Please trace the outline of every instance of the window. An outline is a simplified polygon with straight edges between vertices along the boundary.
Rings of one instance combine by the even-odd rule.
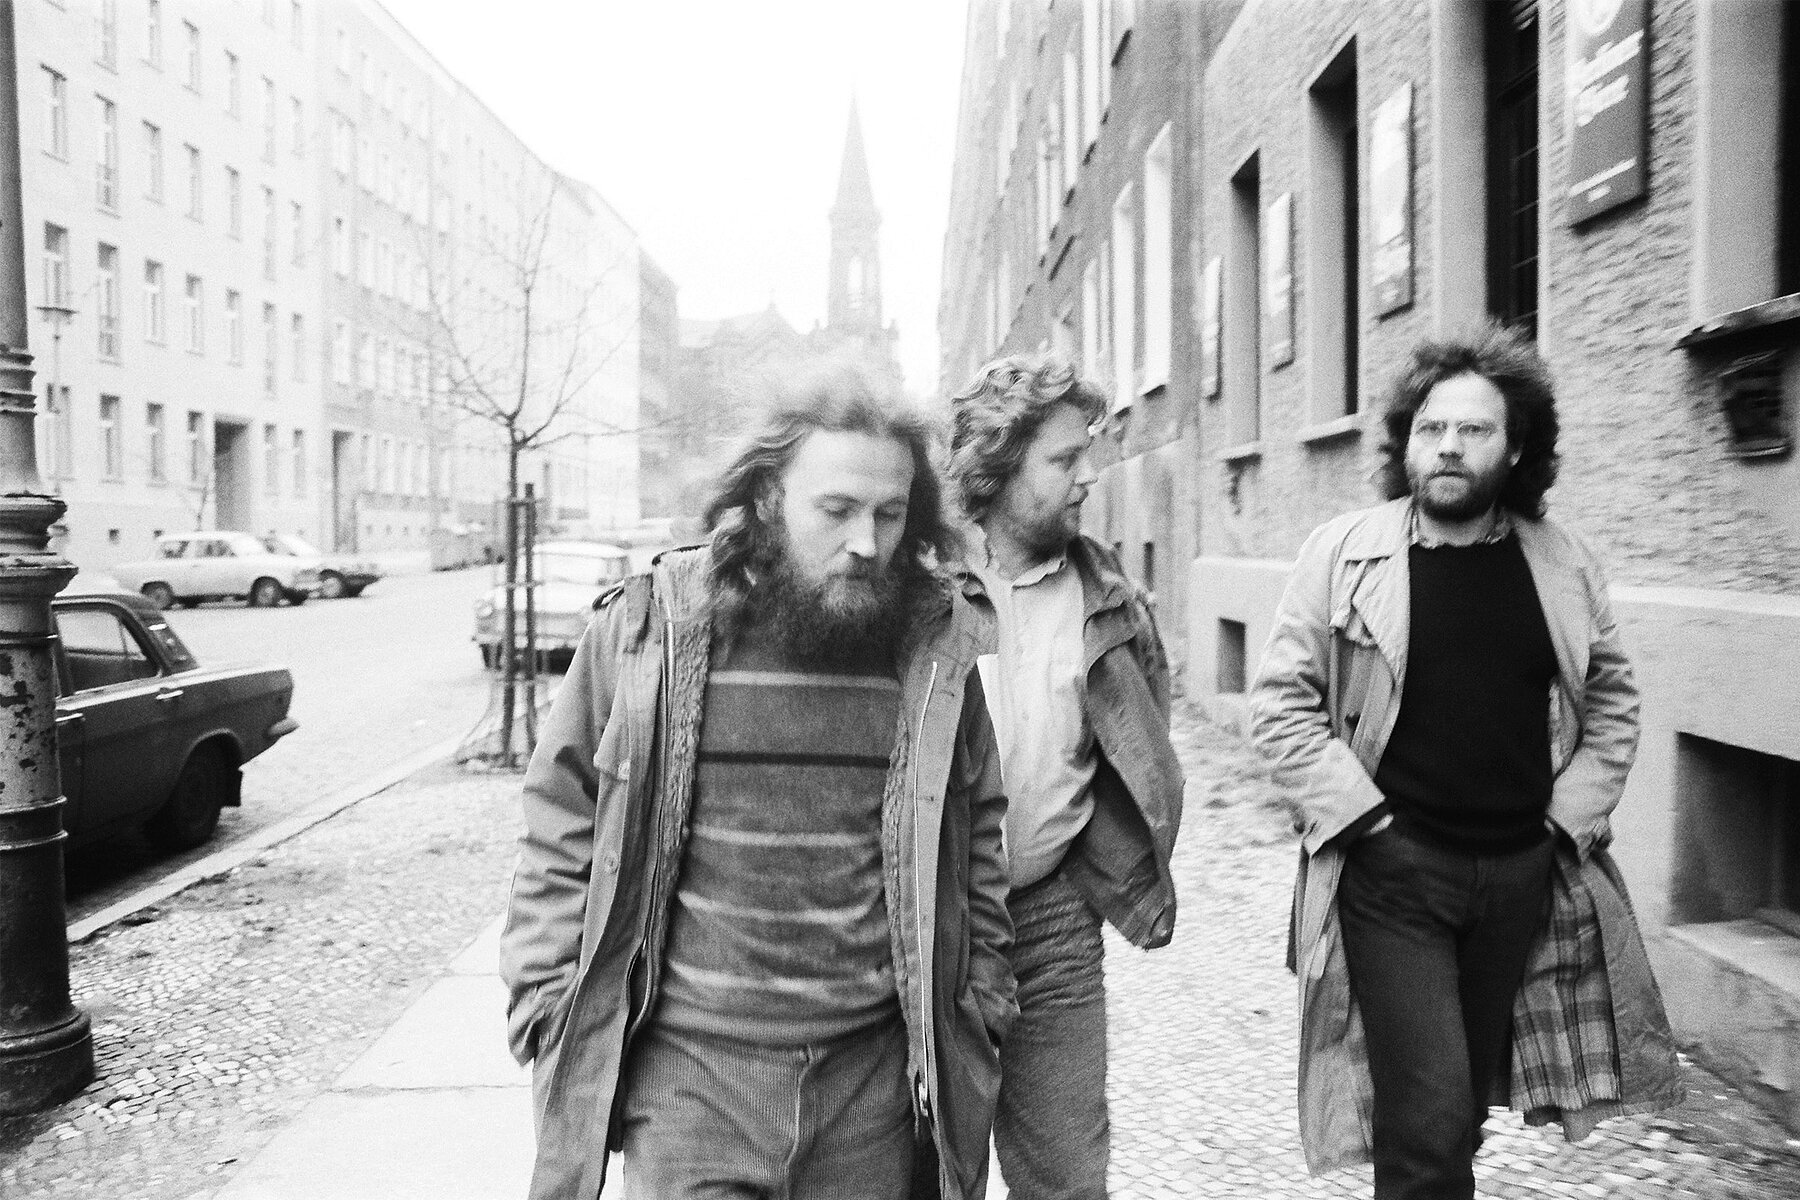
[[[1227,443],[1231,446],[1247,445],[1260,438],[1261,273],[1261,198],[1259,157],[1254,153],[1231,178],[1230,210],[1224,270],[1222,329],[1222,384],[1226,407]]]
[[[341,114],[332,113],[332,164],[335,171],[341,178],[348,178],[351,168],[351,149],[353,130],[350,124]]]
[[[337,71],[347,75],[349,71],[350,63],[349,43],[347,31],[339,26],[335,31],[335,51],[334,60]]]
[[[262,190],[263,196],[263,278],[272,282],[276,276],[276,241],[277,209],[276,198],[273,189],[265,186]]]
[[[332,364],[333,378],[336,383],[347,385],[351,383],[351,344],[349,330],[346,321],[334,321],[332,341]]]
[[[234,52],[226,51],[224,55],[226,72],[226,113],[233,118],[241,118],[241,79],[240,60]]]
[[[164,305],[163,284],[164,274],[162,264],[146,259],[144,275],[146,337],[148,341],[159,344],[166,342],[166,319]]]
[[[299,201],[290,202],[292,251],[291,258],[292,265],[303,268],[306,258],[306,238],[303,207]]]
[[[1173,322],[1172,303],[1173,277],[1173,180],[1172,127],[1166,123],[1146,153],[1144,166],[1143,265],[1143,319],[1144,325],[1143,370],[1139,385],[1140,392],[1147,395],[1168,383],[1171,363]]]
[[[373,240],[370,233],[365,230],[358,233],[357,282],[365,287],[372,287],[374,280],[374,261]]]
[[[263,105],[262,110],[263,132],[263,148],[262,157],[265,162],[272,164],[276,161],[277,137],[277,94],[275,84],[267,77],[262,78]]]
[[[143,129],[146,170],[146,198],[159,203],[163,200],[163,166],[162,135],[160,127],[150,122],[143,122]]]
[[[109,69],[116,69],[118,44],[118,0],[101,0],[98,22],[99,42],[97,61],[103,66]]]
[[[146,405],[146,441],[148,476],[151,481],[158,483],[166,482],[166,445],[165,412],[163,404],[151,403]]]
[[[99,141],[96,168],[96,202],[103,210],[116,210],[118,203],[118,133],[116,104],[104,97],[96,96],[99,109]]]
[[[199,29],[192,22],[183,22],[187,52],[187,75],[186,86],[197,93],[201,91],[201,37]]]
[[[298,97],[290,97],[292,140],[292,153],[296,156],[304,156],[306,147],[304,112],[304,102]]]
[[[296,429],[291,432],[290,469],[293,494],[297,497],[304,497],[307,492],[307,463],[305,431]]]
[[[304,28],[304,18],[301,0],[290,0],[289,13],[289,34],[290,44],[297,49],[303,48]]]
[[[46,305],[67,307],[69,298],[69,251],[67,230],[60,226],[46,223],[44,237],[44,253],[43,296]]]
[[[278,428],[272,424],[264,424],[263,429],[263,466],[265,493],[272,497],[279,494],[279,459]]]
[[[367,389],[372,389],[374,385],[374,353],[373,340],[369,334],[361,333],[358,339],[356,373],[358,386]]]
[[[42,462],[46,465],[52,484],[72,477],[73,457],[70,389],[68,385],[51,385],[46,386],[46,400],[40,430],[43,442]]]
[[[377,337],[375,345],[375,384],[377,392],[383,396],[392,396],[394,381],[393,357],[389,341],[384,337]]]
[[[1083,156],[1091,152],[1099,137],[1102,108],[1101,85],[1101,29],[1100,8],[1107,0],[1083,0],[1081,22],[1081,54],[1082,114],[1080,143]]]
[[[228,221],[228,234],[234,238],[242,238],[242,185],[240,173],[234,168],[225,168],[227,187]]]
[[[67,159],[69,151],[67,93],[67,81],[64,75],[46,66],[43,70],[46,77],[48,120],[46,150],[51,155],[60,159]]]
[[[1308,162],[1306,287],[1303,294],[1311,360],[1308,376],[1309,416],[1314,423],[1323,423],[1358,411],[1359,298],[1360,294],[1358,185],[1358,111],[1355,45],[1351,42],[1317,76],[1309,90],[1306,150]]]
[[[367,190],[373,190],[373,171],[374,157],[371,139],[365,131],[357,135],[355,170],[358,185]]]
[[[290,319],[290,337],[291,377],[296,382],[305,382],[305,335],[304,318],[300,313],[294,313]]]
[[[225,295],[228,358],[231,365],[241,365],[243,361],[243,341],[242,296],[237,290],[227,290]]]
[[[334,269],[339,276],[347,278],[350,270],[350,239],[346,219],[341,215],[334,215],[332,225],[332,259]]]
[[[1089,378],[1099,378],[1103,374],[1102,361],[1105,322],[1102,310],[1102,291],[1100,279],[1104,257],[1104,250],[1096,252],[1084,267],[1082,281],[1081,339],[1082,343],[1082,374]]]
[[[1112,290],[1114,391],[1113,410],[1117,411],[1131,404],[1136,394],[1137,368],[1137,275],[1136,266],[1137,238],[1134,211],[1136,198],[1132,185],[1127,184],[1112,206],[1111,232],[1112,260],[1111,266]]]
[[[377,258],[376,285],[381,294],[391,296],[394,292],[392,247],[386,239],[381,239],[377,245]]]
[[[362,50],[359,56],[359,83],[361,90],[365,96],[372,96],[374,78],[370,53],[366,50]]]
[[[1081,134],[1080,84],[1080,65],[1078,55],[1073,48],[1064,53],[1061,86],[1062,115],[1061,124],[1062,173],[1066,189],[1072,191],[1076,184],[1079,169],[1087,145]]]
[[[184,148],[187,159],[188,195],[187,216],[196,221],[203,220],[203,196],[202,157],[199,149],[187,144]]]
[[[263,343],[263,386],[265,394],[272,395],[276,392],[278,326],[276,305],[265,302],[262,311]]]
[[[199,276],[187,275],[185,290],[186,322],[186,345],[189,352],[195,354],[204,353],[204,343],[203,283]]]
[[[207,477],[207,458],[204,413],[190,410],[186,418],[187,482],[193,486],[201,486]]]
[[[389,494],[397,493],[398,486],[398,447],[394,438],[384,435],[380,440],[382,449],[381,464],[381,481],[380,490]]]
[[[1538,216],[1538,25],[1535,5],[1491,4],[1484,7],[1486,23],[1486,58],[1488,309],[1491,316],[1535,338],[1537,310]]]
[[[161,0],[146,0],[146,13],[145,36],[146,40],[145,61],[154,68],[160,69],[162,64],[162,21]]]
[[[102,395],[99,400],[100,418],[99,424],[101,463],[104,478],[115,480],[122,478],[123,468],[122,431],[120,425],[121,400],[116,396]]]
[[[101,243],[98,247],[97,259],[98,283],[98,336],[97,353],[103,360],[116,361],[120,354],[120,278],[119,253],[116,247]]]

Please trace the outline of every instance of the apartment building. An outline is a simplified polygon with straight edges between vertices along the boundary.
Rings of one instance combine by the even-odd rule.
[[[94,571],[148,553],[157,532],[202,526],[297,532],[326,547],[369,551],[424,547],[431,529],[451,521],[490,520],[506,485],[504,431],[458,388],[457,349],[497,328],[496,308],[521,308],[521,280],[492,274],[498,229],[522,236],[523,213],[538,214],[547,246],[536,355],[619,342],[603,362],[572,364],[566,396],[530,401],[562,422],[554,448],[527,454],[523,469],[563,522],[636,519],[636,236],[594,192],[547,167],[373,0],[28,0],[16,7],[28,251],[42,254],[30,291],[41,380],[40,461],[46,481],[67,500],[62,552]]]

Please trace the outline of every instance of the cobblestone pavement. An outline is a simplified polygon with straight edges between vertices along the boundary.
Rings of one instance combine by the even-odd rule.
[[[0,1121],[0,1195],[10,1200],[203,1200],[352,1063],[501,908],[516,816],[517,777],[462,775],[448,768],[427,772],[356,806],[263,855],[73,949],[75,999],[94,1020],[100,1079],[80,1096],[47,1114]],[[1294,1125],[1294,982],[1283,966],[1288,892],[1296,851],[1287,816],[1254,755],[1236,735],[1183,712],[1176,737],[1190,776],[1189,807],[1175,868],[1183,906],[1174,944],[1146,955],[1113,940],[1107,957],[1112,1017],[1113,1191],[1122,1200],[1367,1196],[1366,1172],[1307,1177]],[[1782,1130],[1718,1080],[1690,1066],[1690,1101],[1668,1115],[1611,1122],[1586,1146],[1568,1147],[1555,1130],[1527,1130],[1513,1117],[1495,1117],[1476,1170],[1483,1197],[1762,1200],[1800,1196],[1800,1155]]]
[[[1236,734],[1198,718],[1190,708],[1176,721],[1176,740],[1191,783],[1175,864],[1180,909],[1172,946],[1146,955],[1109,933],[1108,960],[1112,1041],[1113,1193],[1124,1200],[1164,1200],[1176,1197],[1367,1197],[1370,1191],[1366,1168],[1311,1179],[1305,1171],[1296,1125],[1296,985],[1284,965],[1290,890],[1298,850],[1288,815],[1253,751]],[[1789,1200],[1800,1195],[1800,1145],[1729,1087],[1689,1063],[1689,1101],[1664,1115],[1610,1121],[1583,1146],[1565,1144],[1558,1128],[1529,1129],[1513,1114],[1495,1115],[1476,1165],[1478,1193],[1484,1197],[1658,1198],[1703,1196],[1712,1200]]]
[[[72,991],[93,1022],[99,1080],[75,1099],[42,1115],[0,1120],[0,1195],[10,1200],[185,1200],[212,1195],[234,1164],[247,1158],[347,1067],[424,989],[502,907],[517,818],[517,777],[473,777],[438,768],[372,798],[233,870],[72,948]]]

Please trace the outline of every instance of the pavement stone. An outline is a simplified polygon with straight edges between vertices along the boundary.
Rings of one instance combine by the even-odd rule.
[[[0,1120],[0,1194],[11,1200],[86,1197],[174,1200],[301,1196],[313,1199],[426,1195],[394,1146],[443,1147],[433,1165],[458,1178],[457,1196],[517,1196],[530,1132],[523,1077],[500,1050],[493,940],[513,851],[518,778],[431,769],[72,947],[74,994],[94,1022],[101,1078],[79,1097],[43,1115]],[[1367,1171],[1308,1177],[1295,1130],[1295,986],[1284,965],[1288,894],[1297,849],[1287,810],[1240,731],[1183,708],[1174,730],[1189,779],[1187,815],[1174,866],[1181,908],[1174,944],[1147,955],[1109,935],[1107,975],[1111,1001],[1112,1192],[1122,1200],[1367,1196]],[[1476,1166],[1480,1195],[1495,1198],[1772,1200],[1800,1196],[1800,1144],[1731,1088],[1689,1063],[1690,1100],[1669,1114],[1613,1121],[1580,1147],[1498,1114]]]

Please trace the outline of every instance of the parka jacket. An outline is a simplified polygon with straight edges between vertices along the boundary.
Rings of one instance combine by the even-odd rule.
[[[519,1062],[532,1061],[537,1138],[531,1200],[596,1200],[604,1181],[608,1149],[618,1148],[616,1115],[631,1038],[653,1011],[660,983],[669,905],[685,847],[712,630],[704,550],[677,550],[601,599],[547,720],[525,778],[524,826],[501,946],[501,973],[509,989],[509,1040]],[[882,805],[882,864],[894,973],[907,1032],[915,1117],[935,1141],[937,1178],[914,1180],[915,1194],[975,1200],[985,1192],[988,1139],[999,1076],[997,1047],[1016,1015],[1001,833],[1004,811],[997,752],[980,687],[967,611],[947,588],[904,640],[900,655],[901,717]]]
[[[1495,1103],[1510,1103],[1534,1123],[1559,1120],[1571,1141],[1586,1136],[1603,1117],[1670,1106],[1682,1098],[1672,1036],[1621,878],[1604,847],[1637,745],[1638,696],[1613,617],[1601,566],[1583,542],[1551,520],[1515,517],[1514,525],[1546,619],[1558,666],[1547,700],[1554,780],[1548,817],[1559,836],[1550,915],[1534,946],[1514,1009],[1512,1077]],[[1346,829],[1384,799],[1372,781],[1399,714],[1409,643],[1409,499],[1340,516],[1314,532],[1301,549],[1274,621],[1251,697],[1254,736],[1296,808],[1302,841],[1289,953],[1300,991],[1300,1126],[1308,1164],[1315,1173],[1369,1159],[1372,1093],[1361,1018],[1350,992],[1336,902]]]
[[[1147,949],[1162,947],[1172,939],[1177,902],[1170,864],[1183,810],[1184,774],[1168,737],[1171,707],[1168,660],[1146,596],[1125,574],[1111,553],[1083,534],[1072,541],[1065,552],[1080,578],[1083,598],[1083,637],[1087,715],[1100,753],[1092,788],[1094,813],[1075,841],[1061,870],[1092,906],[1132,944]],[[964,565],[954,572],[964,594],[979,615],[980,652],[993,653],[998,643],[998,616],[979,576]]]

